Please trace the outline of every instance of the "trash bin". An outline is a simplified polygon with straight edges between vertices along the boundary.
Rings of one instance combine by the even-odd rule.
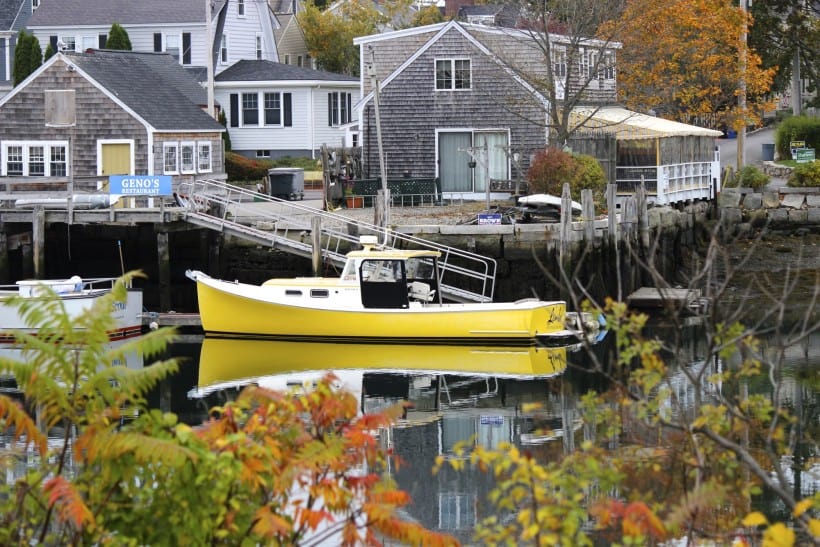
[[[762,143],[762,161],[774,161],[775,145],[774,143]]]
[[[283,199],[292,200],[300,200],[304,199],[304,169],[300,168],[273,168],[268,170],[268,186],[270,195]]]

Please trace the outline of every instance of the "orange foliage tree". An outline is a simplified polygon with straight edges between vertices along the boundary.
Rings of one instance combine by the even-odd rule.
[[[618,59],[618,85],[621,98],[629,108],[639,111],[655,110],[660,116],[678,121],[716,127],[722,125],[738,128],[757,121],[760,112],[772,108],[764,98],[771,86],[775,69],[762,69],[759,55],[744,46],[741,36],[751,21],[735,2],[728,0],[677,0],[661,3],[644,0],[629,0],[619,22],[619,38],[623,46]],[[748,97],[745,111],[741,112],[737,104],[743,79]],[[745,71],[741,69],[741,59],[745,51]]]

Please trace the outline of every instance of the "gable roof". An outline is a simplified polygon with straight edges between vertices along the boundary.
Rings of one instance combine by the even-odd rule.
[[[0,31],[13,30],[19,30],[24,27],[26,22],[31,14],[31,0],[0,0]]]
[[[216,82],[278,81],[328,81],[358,83],[359,78],[342,74],[317,70],[264,60],[240,60],[222,72],[215,78]]]
[[[156,24],[205,23],[206,2],[199,0],[43,0],[29,20],[28,27],[60,27],[86,25],[110,25],[115,22],[123,25]],[[217,0],[213,13],[219,12],[226,0]]]
[[[96,83],[107,93],[130,109],[155,129],[162,131],[185,130],[206,131],[221,131],[225,128],[199,107],[207,102],[206,91],[193,81],[185,70],[169,54],[103,50],[90,50],[90,52],[55,55],[76,67],[79,72]]]

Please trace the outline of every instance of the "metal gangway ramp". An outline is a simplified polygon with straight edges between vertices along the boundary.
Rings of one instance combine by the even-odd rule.
[[[323,263],[342,268],[346,260],[345,252],[359,246],[359,235],[375,235],[388,248],[436,250],[441,254],[439,261],[440,273],[439,288],[443,298],[457,302],[491,302],[493,298],[497,265],[494,259],[391,230],[312,207],[296,201],[287,201],[215,180],[197,180],[183,183],[179,186],[178,201],[185,209],[185,218],[187,222],[307,258],[313,257],[313,227],[318,224],[321,235],[321,256]]]

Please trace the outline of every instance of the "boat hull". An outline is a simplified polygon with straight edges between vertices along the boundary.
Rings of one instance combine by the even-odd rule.
[[[257,338],[334,341],[435,343],[460,344],[490,341],[496,344],[531,344],[536,338],[564,330],[565,303],[529,300],[517,303],[461,304],[421,304],[400,309],[367,309],[362,307],[346,309],[287,304],[273,300],[270,288],[228,282],[200,276],[197,280],[198,303],[203,329],[208,333]],[[329,292],[349,290],[341,284]]]

